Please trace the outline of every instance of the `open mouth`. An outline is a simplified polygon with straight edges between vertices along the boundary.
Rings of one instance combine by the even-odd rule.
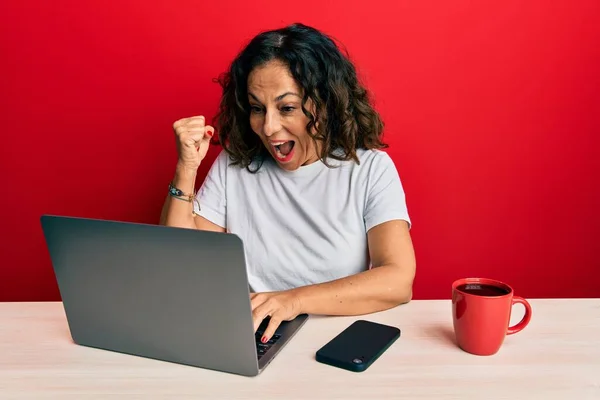
[[[274,151],[276,157],[280,162],[284,162],[288,161],[293,157],[295,141],[283,141],[282,142],[272,143],[272,147]]]

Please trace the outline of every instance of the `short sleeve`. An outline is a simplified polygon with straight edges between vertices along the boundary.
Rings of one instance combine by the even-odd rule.
[[[378,151],[369,171],[367,194],[364,216],[365,226],[367,231],[375,226],[388,221],[398,219],[407,221],[410,229],[411,221],[408,213],[404,190],[397,170],[393,161],[388,154],[382,151]]]
[[[206,177],[196,195],[196,200],[194,203],[194,213],[205,218],[215,224],[226,229],[227,204],[226,201],[226,191],[228,160],[228,154],[222,150],[213,163]]]

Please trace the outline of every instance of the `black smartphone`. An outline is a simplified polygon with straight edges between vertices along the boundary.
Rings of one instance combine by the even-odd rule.
[[[322,363],[355,372],[360,372],[364,371],[371,365],[400,337],[401,333],[399,328],[364,320],[357,320],[317,351],[316,356],[316,360]]]

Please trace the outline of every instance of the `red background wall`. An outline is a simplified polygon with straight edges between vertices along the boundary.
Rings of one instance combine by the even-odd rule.
[[[521,295],[532,297],[600,296],[599,216],[600,44],[599,1],[423,1],[339,2],[334,6],[321,1],[286,2],[232,0],[225,2],[123,0],[101,2],[12,0],[0,4],[1,165],[0,300],[55,300],[59,297],[39,223],[40,214],[48,213],[155,223],[177,158],[170,125],[178,118],[197,114],[214,115],[221,91],[211,80],[224,70],[242,45],[259,31],[299,21],[321,28],[346,44],[387,123],[386,138],[403,180],[414,227],[412,232],[419,264],[414,298],[448,298],[452,279],[472,275],[498,278],[510,282]],[[200,181],[209,166],[208,160],[201,169]]]

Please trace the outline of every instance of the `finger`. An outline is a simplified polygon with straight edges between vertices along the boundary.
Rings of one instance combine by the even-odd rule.
[[[190,133],[187,137],[186,143],[191,144],[197,145],[203,140],[204,136],[204,132],[192,132],[194,133]]]
[[[188,118],[188,123],[200,123],[204,124],[205,122],[205,117],[201,115],[197,115],[199,116],[193,116]]]
[[[206,125],[205,128],[205,132],[204,139],[206,140],[210,140],[214,134],[215,130],[212,126],[208,125]]]
[[[209,141],[214,133],[214,128],[210,127],[207,126],[207,127],[199,129],[190,130],[188,134],[188,137],[193,140],[194,143],[197,144],[203,140],[205,140]]]
[[[180,127],[184,125],[187,122],[188,118],[183,118],[174,122],[173,127],[176,130]]]
[[[269,307],[269,303],[265,302],[254,309],[252,313],[253,315],[254,332],[256,332],[258,328],[263,321],[267,316],[269,316],[272,311]]]
[[[185,121],[184,125],[202,125],[202,127],[205,123],[205,117],[200,115],[198,116],[193,116],[185,119]]]
[[[262,335],[261,341],[262,343],[266,343],[274,334],[277,328],[281,323],[281,319],[280,319],[275,315],[271,316],[271,317],[268,325],[264,332],[263,337]]]
[[[204,126],[197,125],[193,126],[184,126],[179,128],[180,131],[185,133],[186,132],[204,132],[210,130],[215,130],[211,128],[213,127],[208,126]]]
[[[186,124],[181,127],[182,129],[183,130],[198,129],[198,128],[203,129],[205,126],[205,124],[201,123],[188,123],[190,124]]]
[[[180,126],[175,129],[175,132],[180,135],[184,135],[188,132],[204,132],[206,128],[204,125],[201,125],[198,124],[194,125],[184,125]]]
[[[264,294],[256,293],[255,294],[251,294],[251,308],[253,313],[260,306],[265,302],[267,298]]]
[[[184,127],[187,125],[194,124],[198,124],[204,126],[205,122],[205,117],[200,115],[201,116],[195,116],[186,118],[182,118],[178,120],[173,124],[173,128],[175,129],[179,128]]]
[[[188,128],[197,127],[202,127],[206,126],[206,124],[204,118],[200,119],[194,119],[187,122],[186,124],[182,125],[184,127],[190,129]]]
[[[210,125],[206,125],[206,126],[183,127],[179,128],[181,130],[182,134],[184,134],[188,132],[193,133],[197,133],[199,132],[206,133],[207,136],[211,138],[214,133],[215,129],[211,126]]]

